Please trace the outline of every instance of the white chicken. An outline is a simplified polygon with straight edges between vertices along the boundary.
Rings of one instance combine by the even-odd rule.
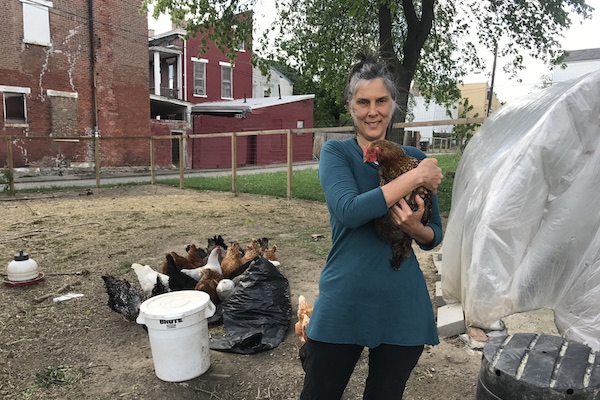
[[[211,252],[208,258],[206,265],[193,269],[181,269],[181,272],[193,278],[198,282],[202,277],[203,270],[210,269],[222,275],[222,271],[219,258],[223,249],[219,246],[216,246]]]
[[[235,292],[237,287],[245,276],[243,275],[239,275],[231,279],[224,278],[219,282],[216,288],[217,295],[221,301],[224,301],[230,297]]]
[[[146,296],[150,297],[155,286],[157,282],[157,278],[160,277],[162,283],[165,287],[169,287],[169,278],[168,276],[157,271],[148,265],[142,265],[138,263],[134,263],[130,266],[136,274],[141,287]]]

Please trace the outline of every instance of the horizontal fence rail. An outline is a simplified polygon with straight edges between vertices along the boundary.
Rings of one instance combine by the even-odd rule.
[[[231,190],[236,196],[238,192],[237,180],[238,172],[238,144],[239,138],[272,135],[285,135],[287,183],[287,198],[291,200],[293,193],[293,182],[292,178],[294,165],[293,161],[294,139],[295,135],[322,133],[328,136],[324,139],[337,138],[354,132],[354,126],[345,126],[343,127],[264,130],[236,132],[230,132],[198,134],[161,135],[144,137],[136,136],[122,136],[118,137],[102,136],[60,137],[34,136],[6,136],[0,142],[6,144],[6,165],[0,173],[0,186],[6,185],[10,194],[15,194],[15,171],[13,155],[13,142],[17,140],[22,141],[49,141],[49,148],[52,143],[78,143],[93,142],[93,165],[95,181],[95,186],[99,188],[101,183],[102,144],[115,140],[120,141],[147,141],[149,150],[150,174],[150,184],[157,184],[157,170],[156,161],[157,143],[168,143],[172,145],[176,140],[179,157],[179,180],[181,189],[185,188],[185,158],[184,145],[188,139],[229,138],[231,155]],[[396,128],[406,128],[447,125],[472,124],[485,122],[485,118],[464,118],[460,119],[397,123],[392,126]],[[439,149],[450,147],[451,139],[433,137],[432,142],[432,148],[437,144]],[[316,136],[313,140],[313,156],[315,153],[315,146],[323,144],[317,143]]]

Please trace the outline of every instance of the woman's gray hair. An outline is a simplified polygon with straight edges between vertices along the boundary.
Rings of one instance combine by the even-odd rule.
[[[373,80],[380,77],[390,92],[391,97],[395,104],[398,96],[398,91],[394,81],[394,77],[387,64],[378,57],[377,53],[367,47],[363,47],[357,54],[358,61],[351,68],[346,83],[344,94],[344,100],[346,104],[350,104],[359,83],[364,80]]]

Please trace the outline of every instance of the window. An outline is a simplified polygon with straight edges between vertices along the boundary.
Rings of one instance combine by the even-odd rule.
[[[168,88],[170,89],[174,89],[175,79],[175,66],[172,64],[168,64]]]
[[[0,90],[3,94],[4,116],[6,125],[20,125],[27,124],[27,116],[26,97],[31,92],[29,88],[6,86],[0,86]]]
[[[220,62],[221,68],[221,98],[231,99],[233,98],[232,83],[232,68],[230,63]]]
[[[49,8],[53,8],[53,4],[51,1],[43,0],[21,0],[23,7],[23,42],[46,46],[51,46],[49,15]]]
[[[194,96],[206,96],[206,65],[209,60],[203,59],[192,58],[193,63],[194,67]]]

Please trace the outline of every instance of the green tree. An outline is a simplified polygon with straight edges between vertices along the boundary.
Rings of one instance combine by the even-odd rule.
[[[549,64],[556,64],[562,61],[564,54],[558,41],[559,36],[571,25],[570,12],[589,19],[593,10],[584,0],[496,0],[463,2],[456,0],[397,0],[275,0],[278,16],[270,30],[260,41],[259,50],[263,60],[285,59],[309,82],[315,85],[332,99],[341,100],[344,79],[358,49],[365,45],[377,47],[393,68],[396,82],[401,94],[398,100],[399,108],[395,122],[405,121],[411,83],[415,81],[426,100],[449,106],[461,97],[456,85],[469,71],[483,69],[486,60],[477,49],[477,42],[491,51],[497,46],[499,57],[509,60],[503,67],[506,71],[514,73],[523,68],[524,54],[537,58]],[[248,13],[256,0],[143,0],[143,8],[152,3],[155,16],[167,12],[177,21],[184,21],[190,35],[207,34],[234,61],[236,45],[243,41],[250,47],[248,39],[252,33],[252,19]],[[238,18],[239,13],[247,17]],[[398,136],[390,138],[398,141]]]
[[[210,38],[215,44],[233,63],[237,56],[237,50],[242,43],[249,48],[252,49],[252,36],[253,24],[252,7],[255,1],[241,0],[229,0],[225,1],[209,0],[143,0],[141,7],[142,12],[149,12],[149,6],[153,7],[153,17],[157,18],[162,14],[170,15],[172,21],[179,26],[185,28],[187,32],[187,37],[201,36],[201,48],[197,49],[199,54],[207,51],[207,39]]]
[[[515,72],[523,68],[523,52],[549,63],[558,63],[563,55],[557,38],[571,23],[568,12],[572,11],[588,19],[593,9],[582,0],[491,0],[484,2],[439,1],[431,0],[412,1],[368,0],[338,1],[328,0],[278,0],[277,4],[279,16],[273,28],[279,34],[272,44],[265,37],[260,47],[273,47],[278,56],[289,60],[303,75],[313,77],[322,88],[341,99],[344,78],[357,50],[365,44],[378,48],[393,68],[397,86],[400,90],[399,107],[396,122],[405,121],[410,88],[413,80],[417,82],[421,93],[426,99],[448,106],[461,97],[456,85],[470,70],[482,68],[485,64],[471,37],[491,50],[498,44],[498,55],[510,60],[504,69]]]
[[[267,62],[267,64],[271,65],[292,81],[294,85],[293,94],[315,94],[314,105],[314,123],[315,127],[325,127],[347,125],[349,120],[344,118],[347,112],[343,104],[339,101],[337,96],[332,96],[316,81],[311,77],[303,75],[293,67],[283,60],[277,60],[279,61]]]
[[[466,124],[458,124],[453,126],[452,133],[452,137],[456,142],[459,146],[459,150],[461,154],[464,150],[472,136],[480,125],[481,124],[475,123],[470,123]],[[480,115],[477,113],[469,117],[469,113],[475,108],[469,102],[468,98],[464,98],[461,102],[462,110],[458,116],[461,119],[470,117],[472,118],[476,118]],[[452,117],[451,113],[448,110],[447,114],[450,118]]]

